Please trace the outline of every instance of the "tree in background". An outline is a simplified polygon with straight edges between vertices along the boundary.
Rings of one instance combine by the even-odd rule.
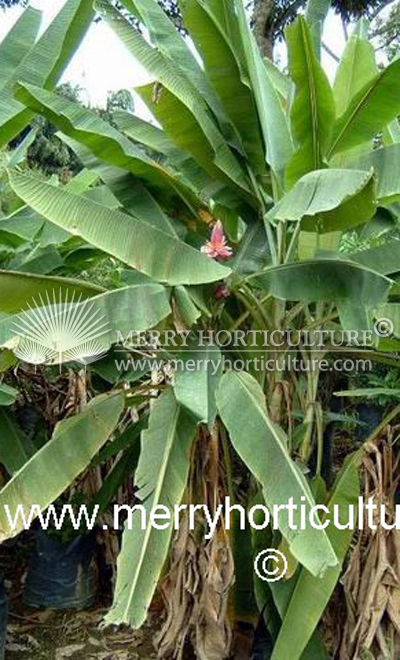
[[[374,29],[372,32],[372,37],[377,38],[379,42],[378,49],[383,51],[390,61],[393,59],[399,50],[400,46],[400,2],[396,2],[390,9],[389,14],[383,19],[378,16],[375,23]]]
[[[77,174],[82,168],[82,164],[75,154],[57,135],[57,127],[48,120],[38,114],[28,127],[9,144],[11,149],[17,147],[33,128],[36,132],[35,138],[27,150],[27,160],[30,168],[42,171],[45,175],[58,174],[62,179]],[[114,126],[113,113],[118,110],[134,112],[134,101],[131,93],[125,89],[114,91],[109,91],[107,96],[106,107],[93,108],[104,120]],[[77,102],[83,106],[82,97],[83,90],[80,86],[69,83],[63,83],[57,87],[57,92],[68,100]]]
[[[19,5],[26,6],[27,2],[27,0],[0,0],[0,9],[6,9],[11,7],[15,5]]]
[[[34,169],[39,169],[46,174],[52,174],[66,172],[76,174],[82,167],[79,160],[71,149],[56,136],[57,129],[52,123],[40,116],[36,116],[31,126],[27,129],[17,138],[17,142],[21,140],[30,129],[36,130],[36,136],[27,153],[27,157],[29,166]],[[71,85],[69,82],[58,86],[57,91],[66,98],[72,101],[80,102],[81,88],[77,85]]]
[[[296,18],[299,10],[305,7],[307,0],[251,0],[248,6],[252,11],[252,18],[253,30],[263,55],[272,58],[273,45],[278,38],[282,36],[284,28]],[[356,20],[362,16],[373,20],[387,5],[391,4],[392,0],[332,0],[332,6],[341,17],[345,25],[352,20]]]

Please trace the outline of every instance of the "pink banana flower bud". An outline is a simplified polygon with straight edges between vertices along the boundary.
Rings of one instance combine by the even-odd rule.
[[[206,243],[201,249],[202,252],[212,259],[222,259],[220,260],[229,259],[232,255],[232,248],[226,244],[226,238],[222,223],[218,219],[213,229],[211,235],[211,240]]]

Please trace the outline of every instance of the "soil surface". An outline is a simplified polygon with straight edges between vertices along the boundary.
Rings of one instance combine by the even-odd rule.
[[[94,608],[90,610],[79,612],[72,611],[62,612],[47,610],[40,611],[24,609],[19,599],[10,602],[9,622],[7,634],[6,660],[131,660],[138,660],[156,658],[156,652],[151,641],[157,621],[153,621],[153,625],[149,624],[139,631],[134,631],[124,628],[108,628],[104,630],[99,627],[106,610]]]
[[[0,572],[5,576],[5,587],[8,594],[9,607],[5,660],[149,660],[157,657],[153,641],[161,623],[160,608],[156,606],[149,616],[147,624],[138,632],[126,627],[109,626],[105,628],[101,627],[102,620],[111,605],[111,585],[104,586],[105,592],[99,589],[99,596],[95,606],[84,611],[67,610],[61,611],[32,609],[23,604],[23,595],[28,561],[33,545],[33,537],[24,533],[15,542],[0,544]]]

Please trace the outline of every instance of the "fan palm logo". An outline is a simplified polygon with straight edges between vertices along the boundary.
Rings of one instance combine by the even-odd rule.
[[[67,289],[64,298],[61,289],[58,298],[54,289],[51,297],[47,291],[44,299],[39,294],[39,303],[32,297],[33,305],[28,305],[28,310],[22,312],[13,323],[15,334],[20,338],[18,346],[14,351],[15,355],[22,361],[37,365],[42,364],[59,364],[70,361],[76,361],[85,365],[100,359],[105,355],[104,349],[98,339],[109,331],[109,324],[91,299],[81,301],[82,295],[75,301],[75,291],[69,301]]]

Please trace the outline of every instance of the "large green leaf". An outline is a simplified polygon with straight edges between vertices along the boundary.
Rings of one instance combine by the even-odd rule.
[[[213,181],[188,152],[178,146],[163,130],[148,122],[127,112],[121,111],[116,111],[113,115],[113,119],[117,124],[119,129],[129,137],[145,145],[167,157],[167,166],[172,166],[176,172],[181,172],[187,181],[191,183],[199,193],[203,192],[205,187],[210,185]],[[157,103],[155,107],[159,116],[160,123],[164,123]]]
[[[163,128],[164,131],[179,148],[181,152],[186,152],[196,164],[200,168],[211,178],[217,181],[229,182],[223,171],[216,166],[214,149],[206,137],[196,117],[180,100],[177,96],[164,87],[157,96],[154,90],[154,83],[135,88],[136,92],[146,104],[151,112]]]
[[[100,159],[109,164],[124,169],[133,174],[144,179],[157,190],[166,188],[172,194],[176,191],[185,196],[184,187],[172,178],[165,169],[149,157],[131,141],[93,111],[86,108],[55,93],[30,85],[22,84],[16,86],[16,96],[23,103],[44,116],[61,129],[65,134],[82,143]]]
[[[400,143],[387,146],[362,155],[355,159],[348,162],[347,167],[359,170],[369,170],[373,169],[376,176],[377,186],[376,196],[379,201],[383,203],[391,203],[400,200]]]
[[[210,179],[197,165],[193,159],[186,158],[187,169],[185,169],[185,188],[178,188],[184,202],[177,198],[171,199],[170,195],[156,193],[148,182],[145,184],[132,174],[112,165],[108,165],[95,156],[86,145],[62,133],[58,133],[58,137],[72,149],[88,170],[102,180],[108,186],[98,186],[86,192],[86,196],[97,201],[95,194],[99,189],[109,190],[108,195],[118,201],[117,206],[123,206],[125,210],[146,220],[168,233],[175,233],[171,225],[177,226],[184,232],[183,223],[196,217],[196,212],[199,201],[186,186],[189,178],[194,188],[204,191],[204,187],[210,184]],[[172,222],[164,210],[165,205],[169,208],[173,207],[173,212],[176,222]],[[178,175],[175,183],[179,186]],[[116,205],[107,204],[112,208]],[[144,199],[140,199],[143,192]],[[77,191],[71,188],[72,193]],[[163,137],[163,132],[159,131]]]
[[[292,83],[288,75],[284,73],[272,62],[268,58],[264,58],[264,63],[266,67],[271,81],[277,91],[284,101],[287,101],[292,87]]]
[[[103,180],[106,184],[104,188],[113,194],[114,199],[116,198],[123,205],[123,210],[128,211],[134,215],[155,228],[172,236],[177,238],[177,232],[172,221],[163,210],[155,198],[140,180],[135,179],[132,175],[123,173],[117,168],[107,166],[101,168],[101,175]],[[95,190],[99,190],[98,186]]]
[[[44,219],[39,217],[34,211],[25,206],[23,206],[5,219],[0,219],[0,231],[5,231],[19,237],[24,242],[33,242],[35,238],[37,238],[44,224]]]
[[[335,109],[333,93],[326,75],[315,54],[310,30],[305,20],[300,16],[286,31],[287,42],[289,51],[289,72],[296,85],[296,91],[291,110],[291,131],[298,148],[287,168],[286,179],[290,186],[306,173],[311,171],[320,169],[329,144],[332,128],[335,118]]]
[[[265,267],[270,264],[272,260],[264,224],[260,222],[254,222],[248,225],[240,241],[234,258],[232,262],[232,270],[240,275],[247,275],[261,270]]]
[[[35,448],[33,444],[18,425],[13,414],[0,407],[0,433],[1,439],[0,456],[0,461],[5,467],[9,474],[12,475],[22,468],[25,463],[32,457],[35,452]]]
[[[82,295],[83,299],[94,296],[105,291],[102,288],[82,281],[69,278],[57,277],[52,277],[9,271],[0,270],[0,312],[8,314],[14,314],[27,309],[32,302],[32,298],[39,300],[40,296],[46,297],[46,293],[52,293],[54,289],[57,293],[61,290],[64,294],[68,291],[75,291],[77,296]]]
[[[331,0],[308,0],[306,9],[305,16],[307,20],[310,24],[314,24],[316,22],[323,22],[327,15],[331,4]]]
[[[0,44],[0,89],[4,87],[10,79],[14,73],[15,69],[34,45],[40,26],[42,15],[40,11],[31,7],[28,7],[9,31]]]
[[[32,510],[32,506],[37,505],[42,512],[61,494],[87,466],[95,454],[106,442],[117,425],[124,406],[124,396],[120,393],[96,396],[80,414],[57,424],[52,437],[13,477],[0,492],[0,542],[13,537],[23,530],[22,515],[17,515],[22,509],[27,517],[32,513],[33,520],[39,512]],[[8,505],[9,518],[16,523],[10,526],[4,505]]]
[[[198,320],[202,315],[202,313],[196,304],[190,291],[187,287],[180,286],[174,288],[173,296],[175,305],[175,310],[176,314],[186,328],[191,328]]]
[[[217,404],[220,415],[229,432],[231,440],[237,452],[253,474],[261,484],[266,504],[271,510],[274,505],[287,504],[292,497],[295,505],[303,502],[308,510],[315,504],[306,481],[298,466],[290,457],[284,432],[270,420],[266,408],[265,396],[257,381],[248,374],[229,372],[222,377],[217,393]],[[279,528],[289,543],[291,553],[315,576],[323,575],[326,569],[337,564],[337,558],[325,532],[315,530],[310,526],[300,531],[300,511],[293,512],[294,526],[289,523],[288,510],[279,517]],[[296,525],[298,530],[291,529]]]
[[[281,101],[271,80],[269,71],[265,66],[260,52],[250,28],[242,0],[235,0],[236,11],[239,21],[240,35],[259,116],[266,149],[266,160],[278,177],[282,177],[284,168],[293,153],[293,146],[287,123],[286,117],[282,107]]]
[[[162,94],[163,87],[171,93],[176,99],[176,107],[184,106],[193,117],[201,129],[203,142],[208,142],[213,152],[213,160],[218,168],[230,179],[240,187],[248,190],[247,178],[238,160],[230,149],[216,123],[210,114],[208,106],[198,89],[174,66],[173,62],[163,56],[160,50],[149,45],[139,31],[133,28],[127,20],[106,0],[96,2],[96,7],[100,10],[104,18],[126,46],[131,53],[157,80],[154,98]],[[181,107],[180,112],[184,113]]]
[[[126,338],[130,332],[143,332],[155,326],[170,314],[169,295],[163,286],[156,284],[146,284],[126,287],[110,291],[91,297],[89,302],[77,302],[80,294],[70,281],[69,286],[64,285],[62,301],[70,303],[71,319],[85,320],[85,331],[84,340],[95,339],[97,350],[107,350],[122,337]],[[35,291],[32,287],[30,298],[25,301],[33,307],[44,307],[40,316],[43,324],[40,328],[39,334],[35,335],[38,318],[37,310],[27,311],[22,315],[8,317],[0,321],[0,345],[15,350],[20,342],[16,326],[21,330],[24,336],[40,343],[43,337],[40,333],[43,329],[50,329],[49,344],[48,348],[53,348],[53,344],[56,340],[51,332],[51,325],[42,318],[57,318],[57,306],[52,304],[54,299],[58,301],[61,289],[55,285],[51,288],[51,277],[50,281],[47,289]],[[75,353],[76,346],[76,336],[73,331],[69,340],[67,332],[62,343],[61,352],[57,357],[56,362],[67,362],[80,359],[84,360],[87,348],[84,344],[81,353]],[[101,336],[95,336],[101,331]],[[31,302],[35,300],[36,305]]]
[[[346,110],[335,122],[331,143],[328,154],[328,158],[336,154],[350,149],[371,139],[397,116],[400,111],[400,59],[393,62],[366,83],[353,97]]]
[[[357,252],[348,253],[343,256],[347,259],[366,266],[383,275],[389,275],[400,271],[400,241],[395,239],[394,239],[380,246],[362,250]]]
[[[116,624],[125,623],[139,628],[146,619],[147,612],[167,556],[172,533],[173,517],[172,507],[180,504],[186,487],[190,463],[190,451],[197,423],[186,414],[176,401],[171,390],[167,390],[161,397],[154,402],[150,415],[149,428],[142,433],[142,450],[135,476],[135,481],[139,488],[137,495],[148,515],[154,507],[162,506],[164,512],[170,512],[170,523],[163,529],[154,529],[146,518],[145,530],[141,528],[140,511],[134,514],[132,528],[126,527],[123,536],[122,550],[118,560],[117,582],[113,606],[106,618],[106,622]]]
[[[197,0],[183,0],[181,4],[184,21],[195,43],[203,58],[206,72],[213,86],[222,102],[228,116],[237,130],[239,139],[242,143],[250,163],[253,167],[255,174],[265,171],[265,163],[255,104],[251,91],[241,80],[241,73],[234,52],[234,43],[227,41],[223,28],[219,24],[218,19],[211,10],[210,6]]]
[[[23,105],[13,98],[13,84],[18,81],[24,81],[48,88],[52,88],[57,83],[75,51],[85,34],[94,16],[92,0],[68,0],[47,29],[13,69],[9,69],[10,75],[0,94],[0,122],[1,128],[0,147],[6,144],[14,137],[28,124],[32,117],[32,113],[25,109]],[[30,14],[35,27],[37,23],[37,17]],[[26,40],[32,40],[27,31]]]
[[[202,348],[197,343],[186,350],[181,351],[176,355],[184,364],[178,364],[178,368],[175,372],[173,385],[176,400],[194,416],[197,421],[206,423],[210,426],[215,422],[216,412],[215,394],[222,367],[221,362],[221,353],[217,346],[209,346]]]
[[[338,301],[349,302],[356,306],[362,306],[373,308],[386,300],[392,284],[388,278],[366,267],[345,261],[329,259],[321,259],[272,267],[265,270],[252,281],[267,291],[278,299],[307,302],[326,301]]]
[[[375,212],[375,189],[373,173],[364,171],[336,169],[326,169],[308,173],[298,181],[295,185],[270,211],[266,217],[266,221],[302,221],[302,229],[309,231],[317,231],[321,233],[336,231],[345,231],[371,219]]]
[[[122,0],[122,4],[126,9],[139,18],[149,31],[151,40],[168,60],[184,74],[199,91],[217,117],[224,119],[221,106],[212,87],[207,79],[206,75],[188,44],[176,29],[172,22],[157,2],[153,0]]]
[[[150,225],[138,218],[134,218],[118,211],[112,211],[90,200],[42,182],[38,178],[23,174],[10,173],[10,182],[17,195],[48,220],[74,234],[79,235],[90,243],[158,281],[167,282],[171,284],[196,284],[214,281],[229,275],[229,269],[213,261],[190,246]]]
[[[375,59],[375,52],[372,44],[367,40],[355,34],[348,41],[337,70],[333,89],[335,100],[337,116],[339,116],[346,111],[354,95],[372,78],[377,74],[378,68]]]
[[[5,406],[9,406],[13,404],[16,400],[18,396],[18,390],[4,383],[0,383],[0,407]]]
[[[347,459],[338,477],[328,504],[324,522],[329,519],[330,524],[326,531],[339,562],[338,566],[329,568],[323,578],[317,578],[312,575],[304,568],[300,570],[295,587],[285,611],[281,628],[277,639],[275,643],[271,660],[301,660],[303,652],[312,636],[333,592],[341,573],[342,565],[349,547],[355,528],[342,530],[336,528],[332,521],[334,507],[338,510],[338,519],[343,526],[349,523],[349,506],[356,507],[359,494],[359,481],[358,466],[360,459],[360,451]]]

